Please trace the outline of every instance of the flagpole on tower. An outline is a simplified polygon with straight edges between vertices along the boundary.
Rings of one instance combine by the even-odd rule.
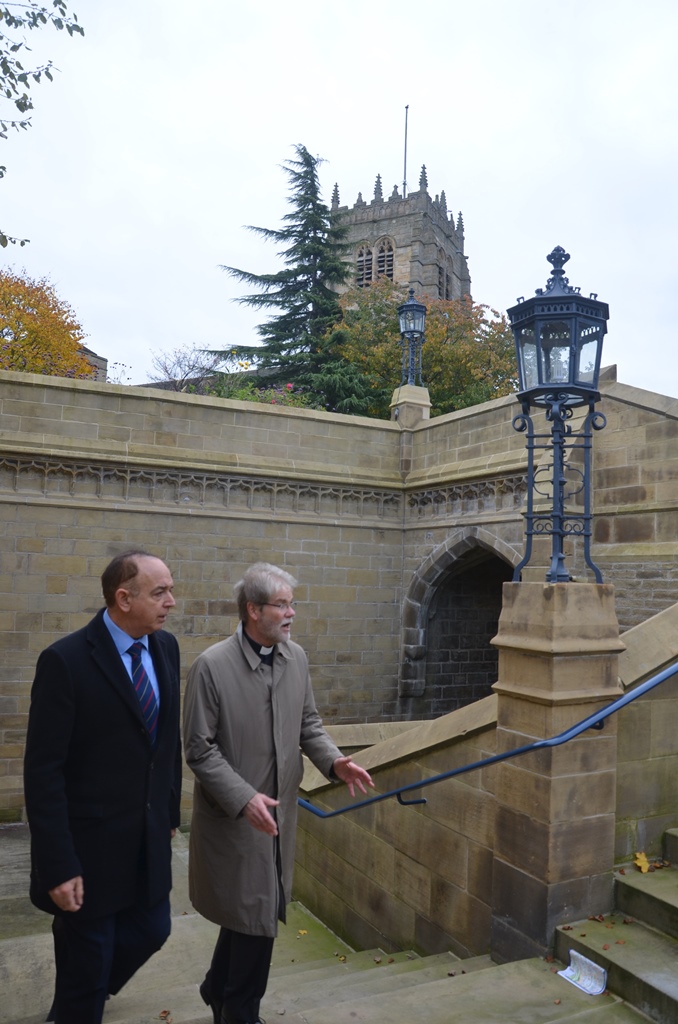
[[[408,121],[408,115],[409,105],[405,105],[405,131],[404,154],[403,188],[403,198],[406,198],[407,192],[406,170],[407,168],[407,143]]]

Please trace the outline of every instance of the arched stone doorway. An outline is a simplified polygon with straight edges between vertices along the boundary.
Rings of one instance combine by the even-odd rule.
[[[512,579],[512,566],[481,548],[476,548],[458,560],[445,577],[440,580],[428,612],[428,635],[425,690],[431,713],[436,717],[490,695],[491,687],[497,678],[498,651],[489,642],[496,635],[502,602],[502,584]]]
[[[455,532],[431,554],[413,575],[404,601],[401,661],[399,684],[399,712],[411,718],[437,717],[489,694],[492,683],[496,681],[497,657],[489,642],[496,633],[501,606],[503,582],[511,579],[513,568],[520,560],[520,552],[484,528],[472,527]]]

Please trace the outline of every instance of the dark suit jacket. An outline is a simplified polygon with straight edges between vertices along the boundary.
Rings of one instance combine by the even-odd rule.
[[[48,895],[48,890],[81,874],[84,881],[84,906],[76,913],[88,918],[104,916],[140,902],[152,907],[171,891],[171,829],[178,825],[181,785],[179,649],[175,637],[163,631],[149,635],[149,645],[159,685],[160,703],[157,743],[153,750],[131,681],[103,619],[103,609],[86,627],[56,642],[40,654],[32,691],[24,770],[26,807],[31,833],[31,900],[41,909],[54,914],[61,913]]]

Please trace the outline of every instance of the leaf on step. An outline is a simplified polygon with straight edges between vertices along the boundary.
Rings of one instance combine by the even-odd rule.
[[[302,937],[308,934],[308,930],[304,929],[300,929],[299,928],[297,937]]]
[[[605,922],[604,921],[604,915],[600,914],[598,915],[592,915],[588,917],[589,922],[590,921],[597,921],[601,923]]]
[[[624,875],[626,873],[624,868],[623,867],[619,869],[619,874]]]
[[[621,940],[616,940],[616,943],[614,944],[625,944],[625,941],[627,940],[623,940],[619,939]]]
[[[380,957],[374,957],[373,959],[376,964],[380,964],[382,962],[382,958]]]
[[[622,922],[625,925],[629,925],[635,923],[635,920],[631,918],[624,918]]]
[[[569,931],[573,930],[572,927],[573,926],[565,925],[561,927],[563,931]]]
[[[610,946],[606,943],[607,944],[603,944],[602,949],[605,950],[609,950]]]
[[[648,859],[644,852],[637,852],[635,857],[634,864],[642,873],[646,873],[649,871],[650,867]]]
[[[347,959],[345,955],[340,955],[338,958],[341,963],[346,962],[346,958]]]
[[[554,1000],[554,1005],[560,1005],[561,1003],[561,999],[558,999]]]

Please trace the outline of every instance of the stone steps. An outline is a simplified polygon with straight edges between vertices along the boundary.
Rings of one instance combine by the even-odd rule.
[[[299,904],[292,904],[275,946],[269,987],[261,1009],[269,1024],[284,1020],[288,1024],[488,1024],[636,1024],[647,1020],[614,995],[588,996],[557,975],[557,966],[538,959],[496,966],[487,956],[461,960],[448,952],[422,958],[413,952],[354,951]],[[218,928],[194,913],[186,896],[187,838],[178,835],[174,842],[173,932],[169,940],[119,995],[108,1001],[103,1024],[157,1024],[167,1010],[166,1024],[212,1024],[212,1016],[199,997],[198,987],[210,958]],[[27,837],[16,832],[8,842],[0,841],[0,1024],[43,1024],[53,991],[52,944],[48,918],[27,905]]]
[[[558,928],[555,948],[556,956],[565,963],[569,962],[569,949],[575,949],[605,969],[608,974],[608,988],[658,1024],[675,1024],[678,1020],[678,870],[670,867],[645,874],[630,866],[615,876],[615,898],[616,912],[599,920],[589,920]]]

